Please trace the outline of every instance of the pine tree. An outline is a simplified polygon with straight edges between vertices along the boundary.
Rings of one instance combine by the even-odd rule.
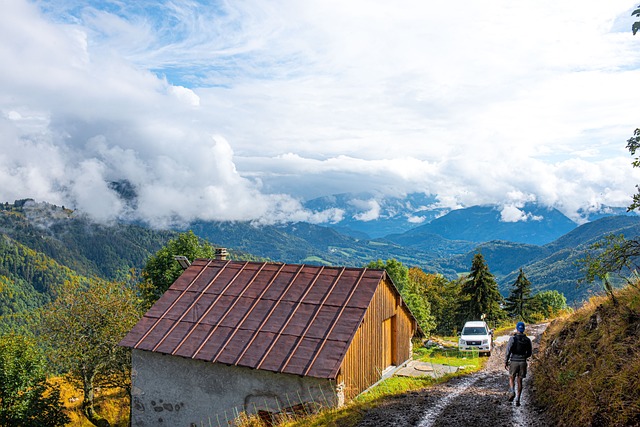
[[[513,285],[510,293],[506,300],[505,308],[508,314],[513,317],[528,321],[531,313],[535,311],[533,306],[534,302],[533,298],[531,295],[531,284],[525,275],[522,269],[520,269],[519,274]]]
[[[459,313],[464,320],[478,320],[483,319],[488,322],[494,322],[504,318],[505,314],[500,305],[503,301],[503,298],[499,291],[494,277],[490,272],[488,267],[481,253],[477,253],[474,257],[470,273],[460,290],[461,301]]]

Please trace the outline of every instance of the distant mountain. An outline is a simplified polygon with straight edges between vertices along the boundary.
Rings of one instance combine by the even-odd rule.
[[[3,247],[5,251],[20,247],[22,252],[33,251],[38,257],[20,257],[43,265],[49,259],[81,276],[117,279],[126,277],[130,268],[141,268],[149,257],[181,231],[192,229],[195,234],[217,246],[227,247],[233,254],[282,262],[327,265],[362,266],[374,260],[395,258],[410,267],[417,266],[430,273],[439,273],[450,279],[466,274],[476,251],[482,252],[504,295],[514,281],[519,268],[523,268],[535,290],[556,289],[564,293],[570,301],[579,301],[597,289],[599,285],[575,287],[583,275],[576,261],[584,256],[587,246],[611,233],[634,237],[640,235],[640,217],[627,215],[605,217],[578,227],[556,211],[524,207],[519,214],[530,220],[522,223],[504,223],[497,208],[485,206],[453,211],[424,225],[403,233],[372,239],[346,235],[331,227],[305,223],[259,226],[246,222],[195,222],[183,230],[152,230],[140,225],[126,224],[99,225],[84,216],[63,207],[26,200],[11,204],[0,204],[0,233],[8,244]],[[18,292],[0,295],[11,312],[35,299],[37,305],[46,300],[38,296],[40,282],[31,280],[33,289],[27,288],[18,276],[13,276],[9,266],[6,274],[0,273],[0,289],[23,289]],[[531,244],[526,241],[538,239],[546,241],[555,233],[560,233],[563,227],[571,230],[544,244]],[[520,236],[520,241],[498,238],[502,236]],[[23,295],[14,301],[12,295]]]
[[[4,235],[0,235],[0,319],[10,317],[38,307],[45,303],[50,301],[55,292],[66,282],[80,277],[72,270],[59,264],[45,255],[35,251]]]
[[[269,225],[255,226],[248,222],[220,222],[214,221],[191,223],[188,228],[200,237],[222,246],[233,248],[268,258],[275,261],[291,263],[304,263],[360,267],[373,260],[394,258],[409,265],[418,265],[426,260],[433,259],[439,255],[435,252],[420,251],[402,246],[382,239],[378,240],[360,239],[345,235],[332,228],[300,222],[283,225]]]
[[[495,240],[501,240],[538,245],[542,245],[550,242],[576,228],[577,224],[557,210],[544,208],[533,204],[528,204],[514,212],[518,216],[516,221],[511,218],[505,218],[505,214],[495,206],[475,206],[468,208],[454,210],[424,225],[419,226],[399,235],[388,235],[387,239],[397,243],[412,246],[419,245],[425,235],[435,234],[450,240],[460,240],[480,243]]]
[[[435,197],[426,195],[422,193],[412,193],[402,197],[384,196],[372,193],[343,193],[310,200],[304,203],[305,208],[314,211],[336,210],[342,213],[343,219],[334,223],[324,223],[323,225],[337,230],[343,234],[358,238],[379,238],[391,234],[399,234],[416,227],[446,213],[448,209],[439,208],[435,205],[437,201]]]
[[[550,255],[552,251],[540,246],[504,241],[492,241],[479,244],[466,254],[448,257],[440,261],[439,268],[456,271],[456,275],[466,273],[471,267],[473,258],[477,252],[481,252],[491,272],[500,281],[501,278],[510,274],[534,260]]]
[[[614,207],[603,205],[596,208],[596,207],[589,209],[581,209],[577,212],[584,220],[585,222],[589,222],[594,221],[601,218],[612,216],[628,216],[637,217],[638,213],[634,211],[628,212],[626,207]]]
[[[600,219],[583,225],[564,236],[543,247],[551,253],[547,256],[539,257],[532,260],[523,267],[533,286],[539,289],[556,289],[564,293],[568,300],[574,302],[581,301],[591,294],[603,291],[600,283],[590,284],[582,283],[585,275],[579,260],[585,257],[588,247],[609,234],[622,235],[627,238],[637,238],[640,234],[640,218],[636,216],[613,216]],[[515,271],[503,278],[501,282],[504,286],[510,285],[517,279]]]
[[[615,216],[603,218],[580,226],[551,243],[541,246],[531,245],[500,241],[485,242],[467,254],[454,256],[439,261],[435,271],[453,271],[457,274],[466,273],[470,267],[472,259],[476,252],[481,252],[490,270],[495,276],[503,295],[508,295],[510,288],[516,279],[520,268],[522,268],[535,291],[554,289],[562,292],[570,303],[578,303],[590,295],[602,290],[601,284],[590,284],[582,283],[585,275],[579,260],[584,258],[590,245],[610,234],[623,235],[627,238],[640,237],[640,218],[636,216]]]

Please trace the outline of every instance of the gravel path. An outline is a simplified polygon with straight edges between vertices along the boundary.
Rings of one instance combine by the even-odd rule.
[[[408,393],[391,398],[385,403],[366,414],[359,427],[410,426],[422,427],[467,426],[483,425],[498,426],[514,426],[549,427],[555,425],[545,417],[543,412],[530,402],[532,377],[535,373],[530,364],[521,399],[522,406],[518,407],[507,401],[508,381],[508,374],[504,367],[504,352],[507,345],[497,339],[492,354],[483,370],[469,375],[455,378],[445,383],[414,392]],[[539,336],[546,327],[546,324],[527,327],[527,333],[533,340],[535,353]]]

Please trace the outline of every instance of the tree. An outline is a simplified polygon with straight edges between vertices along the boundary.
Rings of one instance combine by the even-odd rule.
[[[592,282],[597,279],[601,280],[606,293],[614,305],[618,304],[610,278],[611,273],[621,274],[632,272],[637,276],[636,271],[640,265],[640,239],[632,239],[628,240],[622,235],[617,236],[612,234],[602,240],[591,245],[590,250],[586,257],[580,260],[583,265],[586,282]],[[632,137],[628,139],[626,147],[634,158],[632,162],[632,168],[640,167],[640,156],[636,156],[636,152],[640,149],[640,128],[636,128]],[[636,185],[637,192],[632,197],[632,203],[628,206],[627,212],[640,209],[640,186]],[[640,21],[635,21],[632,26],[632,31],[635,36],[640,29]],[[640,6],[632,12],[632,16],[640,17]],[[626,279],[628,284],[633,284],[632,280]]]
[[[429,302],[421,292],[418,285],[409,281],[409,269],[400,262],[394,259],[390,259],[385,262],[379,260],[370,262],[366,267],[377,269],[385,269],[388,274],[398,289],[405,303],[416,319],[418,324],[425,335],[429,335],[435,327],[435,320],[431,313],[431,308]]]
[[[94,406],[95,390],[97,386],[116,386],[129,390],[130,386],[130,351],[117,345],[139,319],[141,315],[140,303],[133,289],[122,282],[112,282],[97,280],[87,287],[78,282],[68,283],[63,287],[55,301],[43,309],[42,334],[51,349],[51,359],[58,369],[67,374],[72,383],[82,388],[84,395],[82,406],[83,412],[89,421],[99,427],[107,427],[111,424],[95,412]]]
[[[636,35],[637,32],[640,31],[640,21],[637,21],[632,24],[632,29],[633,35]],[[632,13],[632,16],[639,17],[640,17],[640,5],[639,8],[635,9]]]
[[[215,250],[211,244],[198,238],[191,230],[187,232],[179,234],[176,238],[171,240],[154,255],[149,258],[142,272],[145,281],[141,286],[141,293],[147,305],[150,306],[159,298],[182,273],[183,269],[174,258],[174,256],[185,256],[192,261],[197,258],[213,258],[215,255]]]
[[[435,325],[434,332],[443,335],[453,333],[456,323],[456,312],[458,308],[458,296],[460,287],[458,281],[449,281],[440,274],[431,274],[425,273],[422,269],[415,267],[409,268],[408,279],[409,283],[416,287],[419,293],[424,296],[430,305],[430,313],[435,321]]]
[[[619,276],[632,286],[635,283],[624,276],[632,272],[637,278],[637,271],[640,266],[640,238],[627,239],[622,235],[611,234],[590,246],[587,255],[578,261],[583,264],[585,275],[584,281],[590,283],[601,279],[605,292],[616,306],[617,302],[614,292],[611,274]],[[634,136],[627,140],[627,148],[633,157],[640,148],[640,127],[634,131]],[[627,211],[639,210],[640,206],[640,186],[636,185],[637,191],[632,198],[632,202],[627,209]],[[632,168],[640,167],[640,157],[636,156],[632,162]],[[635,22],[633,28],[634,35],[640,28],[640,22]],[[640,16],[640,8],[633,12],[633,16]]]
[[[372,261],[365,267],[375,269],[384,269],[390,277],[399,291],[402,292],[402,291],[408,283],[408,275],[409,269],[401,262],[395,259],[388,259],[386,262],[379,259],[376,261]]]
[[[627,140],[627,148],[632,156],[636,156],[636,152],[640,147],[640,128],[636,128],[634,132],[634,136]],[[628,211],[637,210],[640,206],[640,186],[636,185],[638,191],[633,197],[631,205],[627,209]],[[640,167],[640,157],[635,157],[632,162],[632,168]],[[640,22],[636,23],[640,25]],[[637,10],[640,11],[640,9]]]
[[[478,252],[473,259],[470,273],[462,285],[460,292],[460,307],[459,314],[467,320],[475,320],[484,319],[488,322],[495,322],[503,319],[505,314],[500,305],[504,300],[498,289],[498,286],[486,263],[482,254]]]
[[[531,283],[526,277],[522,269],[520,269],[519,274],[513,285],[510,293],[506,300],[505,309],[510,316],[524,320],[529,321],[529,316],[534,310],[533,306],[535,303],[531,294]]]
[[[63,426],[70,421],[65,413],[60,397],[59,387],[47,383],[44,367],[44,357],[33,341],[25,336],[11,334],[0,336],[0,425],[5,427],[18,426],[31,426],[52,427]]]
[[[630,280],[625,276],[632,272],[637,278],[637,270],[639,266],[640,258],[640,242],[637,238],[633,239],[627,239],[622,235],[617,235],[611,234],[589,246],[589,249],[584,258],[580,259],[585,276],[584,281],[591,283],[597,280],[602,281],[605,292],[611,299],[616,306],[617,302],[614,292],[612,274],[627,281],[627,284],[634,285],[634,281]]]
[[[566,298],[564,295],[556,290],[546,290],[538,293],[534,295],[535,304],[540,310],[543,315],[547,318],[557,315],[560,312],[568,309]]]

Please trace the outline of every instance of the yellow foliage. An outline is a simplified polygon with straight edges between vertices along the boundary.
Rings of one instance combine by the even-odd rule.
[[[103,388],[96,391],[95,407],[96,411],[110,422],[113,427],[124,427],[128,426],[130,411],[130,400],[125,390],[118,388]],[[52,383],[59,384],[61,392],[61,397],[67,413],[71,420],[68,427],[94,427],[84,415],[82,409],[83,392],[75,387],[62,377],[58,377],[48,380]]]

